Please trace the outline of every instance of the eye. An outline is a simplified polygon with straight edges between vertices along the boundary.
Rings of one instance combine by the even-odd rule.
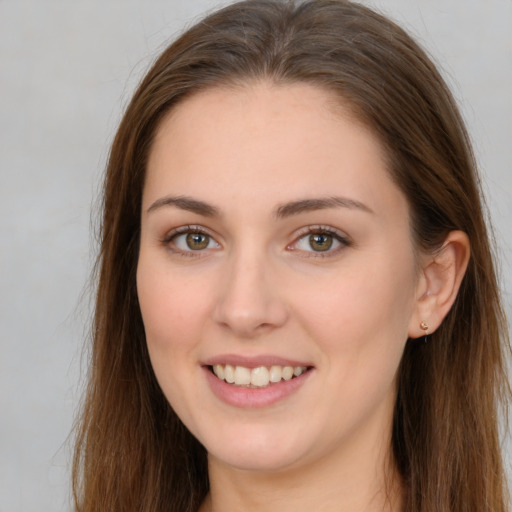
[[[211,241],[210,237],[202,233],[188,233],[176,237],[174,241],[177,247],[183,250],[201,250],[207,248]]]
[[[333,229],[321,228],[308,228],[306,234],[297,239],[298,240],[288,247],[293,250],[298,250],[311,253],[335,253],[338,249],[350,245],[348,239]]]
[[[335,243],[337,242],[331,234],[323,233],[315,233],[307,236],[307,242],[311,248],[315,251],[327,251],[332,248],[333,244],[336,245]]]
[[[199,227],[187,226],[175,230],[168,235],[164,241],[165,244],[170,247],[173,251],[185,253],[198,252],[210,249],[217,249],[221,247],[211,236]]]

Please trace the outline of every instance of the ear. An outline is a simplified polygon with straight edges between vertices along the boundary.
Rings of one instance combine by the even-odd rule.
[[[438,328],[454,303],[467,267],[470,255],[470,244],[467,235],[461,231],[452,231],[447,236],[441,248],[433,254],[423,255],[421,261],[421,270],[417,288],[416,306],[410,322],[408,334],[410,338],[417,338],[433,332]]]

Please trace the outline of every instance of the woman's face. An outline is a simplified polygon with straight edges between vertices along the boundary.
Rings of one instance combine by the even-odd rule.
[[[137,276],[137,287],[152,365],[162,390],[179,417],[206,448],[212,459],[234,467],[257,470],[281,470],[339,455],[355,456],[389,447],[397,368],[412,325],[417,323],[416,306],[420,294],[406,199],[387,174],[380,143],[321,90],[306,84],[278,86],[262,82],[236,89],[216,88],[199,93],[177,106],[159,127],[150,155],[143,197],[140,253]]]

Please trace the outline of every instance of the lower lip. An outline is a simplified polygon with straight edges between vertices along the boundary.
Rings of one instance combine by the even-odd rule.
[[[243,408],[261,408],[270,406],[286,398],[296,392],[306,381],[312,372],[311,369],[298,376],[287,381],[281,381],[262,388],[251,388],[236,386],[219,379],[212,373],[209,367],[203,367],[208,382],[214,394],[224,402],[232,406]]]

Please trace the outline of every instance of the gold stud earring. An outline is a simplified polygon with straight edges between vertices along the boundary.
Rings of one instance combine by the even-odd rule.
[[[422,342],[426,344],[428,340],[429,330],[429,326],[427,322],[423,321],[421,321],[420,324],[420,329],[422,329],[424,331],[425,335],[423,340],[424,341]]]

